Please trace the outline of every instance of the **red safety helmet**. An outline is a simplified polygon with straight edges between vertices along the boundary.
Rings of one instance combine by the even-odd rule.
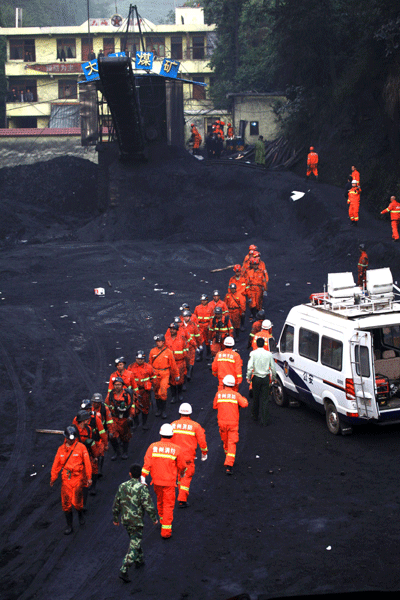
[[[233,268],[234,272],[240,272],[241,270],[241,265],[239,264],[235,264]]]
[[[310,151],[314,151],[314,147],[312,145],[310,148]]]
[[[257,246],[252,244],[252,245],[249,246],[249,251],[252,251],[257,250]]]

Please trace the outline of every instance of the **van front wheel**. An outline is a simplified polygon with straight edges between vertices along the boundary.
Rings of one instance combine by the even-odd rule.
[[[288,396],[286,391],[282,383],[279,378],[277,378],[276,383],[273,385],[272,392],[275,403],[279,406],[287,406],[289,402]]]
[[[333,435],[338,435],[340,431],[340,422],[339,415],[335,406],[332,402],[328,402],[326,408],[326,421],[328,429]]]

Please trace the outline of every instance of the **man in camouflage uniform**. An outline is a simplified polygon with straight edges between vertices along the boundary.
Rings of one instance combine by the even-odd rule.
[[[119,487],[115,497],[112,510],[114,525],[118,526],[120,521],[125,527],[130,538],[130,544],[126,555],[123,560],[119,576],[124,582],[130,582],[128,574],[129,567],[134,564],[137,569],[144,565],[143,552],[141,546],[141,542],[143,534],[143,523],[144,511],[147,511],[154,524],[158,524],[157,514],[148,489],[146,484],[140,483],[141,467],[138,465],[132,465],[130,469],[130,480],[123,483]]]

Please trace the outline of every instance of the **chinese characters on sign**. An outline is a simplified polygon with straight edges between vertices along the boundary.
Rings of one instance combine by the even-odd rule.
[[[135,63],[135,68],[138,69],[151,70],[153,66],[153,53],[151,52],[138,51],[136,52]]]
[[[160,72],[160,75],[175,78],[177,77],[178,72],[180,64],[178,61],[165,58],[163,61]]]
[[[93,60],[85,63],[82,63],[82,69],[85,75],[87,81],[91,81],[99,79],[98,68],[98,62],[97,60]]]

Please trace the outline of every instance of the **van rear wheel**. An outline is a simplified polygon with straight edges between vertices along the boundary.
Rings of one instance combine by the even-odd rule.
[[[272,390],[273,397],[275,402],[278,406],[287,406],[289,402],[288,396],[286,391],[282,383],[279,378],[277,378],[276,383],[273,387]]]
[[[332,434],[337,435],[340,433],[341,427],[339,415],[335,406],[332,402],[328,402],[326,406],[326,421],[328,429]]]

